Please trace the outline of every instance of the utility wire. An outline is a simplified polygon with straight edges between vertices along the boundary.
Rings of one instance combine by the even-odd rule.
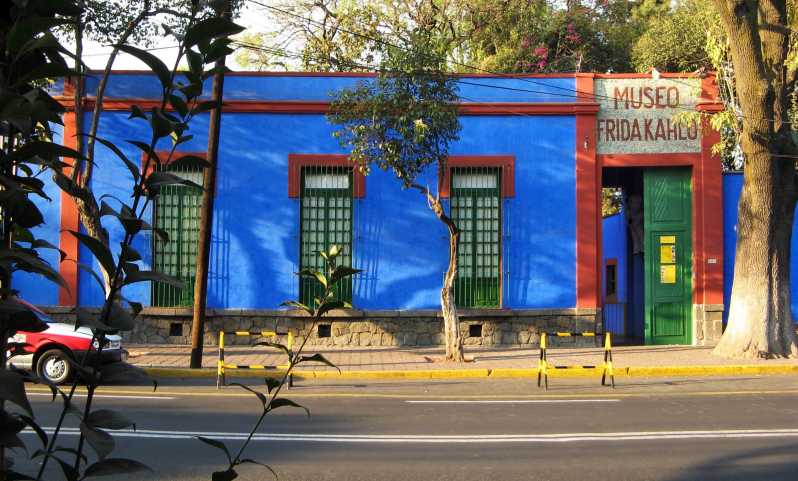
[[[260,46],[240,41],[233,42],[243,48],[263,51],[278,56],[286,58],[299,59],[303,58],[301,54],[282,49]],[[396,71],[389,71],[375,67],[368,66],[354,62],[342,60],[338,62],[349,67],[364,70],[365,72],[384,73],[400,73]],[[540,117],[538,115],[506,109],[498,108],[497,110],[511,116],[534,117]],[[798,159],[798,156],[794,156],[786,154],[769,153],[772,157],[783,158]],[[460,98],[468,102],[479,103],[479,101],[462,95],[457,94]],[[496,88],[507,89],[507,88],[488,84],[472,83],[475,85]],[[528,92],[539,93],[530,90],[520,89],[523,91]],[[444,72],[436,71],[437,74],[445,74]],[[548,92],[538,92],[540,93],[549,94]],[[462,79],[457,82],[462,83]]]
[[[479,72],[489,74],[500,77],[508,78],[556,89],[567,91],[573,93],[572,98],[601,98],[608,101],[615,101],[615,97],[597,95],[593,93],[586,92],[575,89],[553,85],[522,76],[524,74],[514,74],[492,71],[453,60],[452,64]],[[273,6],[265,4],[256,0],[245,0],[251,3],[273,11],[321,26],[325,26],[322,22]],[[338,25],[337,30],[374,42],[391,47],[406,51],[403,47],[379,38],[375,38],[368,35],[343,28]],[[780,122],[787,124],[791,124],[791,122],[780,119],[773,119],[763,118],[759,120],[773,123]],[[695,110],[687,107],[676,107],[673,109],[695,112]],[[735,116],[740,119],[750,119],[752,118],[740,115]]]

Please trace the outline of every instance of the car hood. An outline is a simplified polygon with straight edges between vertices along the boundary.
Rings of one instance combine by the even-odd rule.
[[[43,334],[61,335],[68,336],[79,337],[89,339],[93,338],[93,332],[91,328],[84,326],[78,327],[76,330],[74,324],[64,323],[50,323],[48,329]],[[116,334],[107,334],[106,337],[109,341],[121,341],[121,336]]]

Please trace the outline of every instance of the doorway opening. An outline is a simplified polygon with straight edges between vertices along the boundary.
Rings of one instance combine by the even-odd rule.
[[[645,280],[643,264],[644,243],[643,194],[643,168],[603,168],[602,175],[602,280],[603,321],[604,329],[612,333],[617,343],[642,344],[644,340],[644,306]]]
[[[602,294],[604,327],[626,343],[664,344],[690,344],[692,340],[692,201],[691,172],[689,168],[605,168],[602,172]]]

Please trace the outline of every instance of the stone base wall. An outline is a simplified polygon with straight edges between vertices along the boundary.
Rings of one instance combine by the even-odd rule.
[[[359,311],[355,310],[333,311],[318,324],[330,332],[328,337],[321,337],[318,326],[311,330],[312,324],[308,317],[295,311],[259,310],[211,310],[207,317],[204,339],[205,345],[217,345],[219,330],[275,330],[279,332],[290,330],[297,343],[309,335],[308,346],[332,348],[383,346],[443,346],[443,320],[437,311]],[[565,331],[570,332],[603,332],[599,309],[574,309],[504,310],[460,310],[460,327],[465,346],[533,346],[538,344],[541,332]],[[134,330],[123,335],[125,342],[155,344],[190,344],[191,309],[148,308],[141,313]],[[594,347],[598,338],[586,337],[550,338],[549,346]],[[46,310],[55,318],[74,323],[75,310],[71,308],[53,307]],[[251,339],[231,336],[225,339],[226,344],[247,344]]]
[[[723,318],[724,304],[698,304],[693,306],[693,324],[694,328],[693,337],[693,344],[699,346],[715,346],[718,342],[723,332]]]

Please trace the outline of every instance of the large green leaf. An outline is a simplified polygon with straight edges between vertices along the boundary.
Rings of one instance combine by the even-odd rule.
[[[148,176],[145,182],[146,187],[148,192],[153,195],[157,195],[161,187],[169,185],[183,185],[201,190],[202,190],[202,186],[169,172],[154,172]]]
[[[84,478],[100,476],[119,475],[125,475],[133,473],[146,471],[152,473],[153,471],[150,467],[138,461],[124,458],[106,458],[87,467],[84,473]]]
[[[113,451],[115,444],[113,437],[105,431],[94,427],[88,424],[85,421],[80,424],[80,430],[87,442],[94,450],[100,460],[104,459]]]
[[[154,281],[168,284],[178,289],[182,289],[186,287],[183,281],[175,277],[162,273],[154,271],[140,271],[136,272],[131,272],[125,279],[124,285],[127,285],[139,282],[150,281]]]
[[[227,456],[228,463],[232,464],[232,457],[226,445],[221,441],[201,436],[197,436],[197,439],[204,443],[209,445],[223,452]]]
[[[128,169],[136,182],[137,182],[140,177],[140,171],[138,166],[134,163],[112,142],[100,137],[94,137],[95,140],[99,142],[114,153],[117,157],[121,159]]]
[[[69,20],[64,19],[41,17],[30,17],[17,20],[5,36],[5,47],[7,51],[13,55],[19,51],[32,39],[42,32],[48,31],[52,28],[69,22]]]
[[[52,142],[42,141],[32,141],[23,145],[9,156],[12,160],[19,161],[28,161],[36,156],[48,159],[53,160],[59,157],[77,158],[86,160],[85,156],[76,150]]]
[[[94,427],[115,430],[125,429],[132,426],[135,431],[135,424],[128,418],[120,412],[108,409],[99,409],[91,412],[85,420],[86,423]]]
[[[10,210],[11,212],[11,217],[14,222],[25,228],[32,228],[40,225],[44,223],[43,215],[34,202],[33,202],[24,195],[20,195],[12,205]]]
[[[275,398],[269,405],[269,411],[276,409],[280,407],[293,407],[303,409],[306,413],[308,417],[310,417],[310,413],[309,409],[297,403],[286,398]]]
[[[334,364],[325,357],[320,353],[316,353],[311,356],[301,356],[298,363],[307,362],[319,362],[327,365],[336,369],[340,375],[341,371],[340,368]]]
[[[276,480],[280,479],[279,478],[277,474],[272,467],[268,465],[257,461],[252,459],[247,458],[245,459],[241,459],[238,464],[253,464],[258,465],[265,468],[269,470]]]
[[[224,17],[219,17],[215,16],[206,19],[190,27],[187,31],[184,40],[184,47],[188,48],[201,42],[224,36],[234,35],[244,30],[243,27]]]
[[[0,399],[11,402],[23,409],[31,416],[33,416],[32,408],[27,398],[24,386],[24,378],[14,371],[0,370]]]
[[[260,400],[262,405],[264,408],[268,401],[268,399],[266,395],[247,386],[241,383],[235,382],[230,384],[233,385],[238,386],[250,392],[256,396]]]
[[[333,272],[330,277],[330,285],[336,284],[339,280],[356,274],[362,272],[362,270],[346,266],[337,266]]]
[[[171,71],[158,57],[144,50],[128,45],[118,45],[119,50],[133,56],[141,61],[148,66],[159,79],[164,89],[170,88],[171,82]]]
[[[85,246],[89,249],[105,271],[109,275],[114,273],[116,266],[112,255],[109,249],[100,241],[86,234],[75,231],[68,231],[74,236]]]
[[[264,341],[260,341],[253,344],[253,346],[261,346],[270,347],[282,350],[286,354],[290,361],[292,352],[283,344]]]

